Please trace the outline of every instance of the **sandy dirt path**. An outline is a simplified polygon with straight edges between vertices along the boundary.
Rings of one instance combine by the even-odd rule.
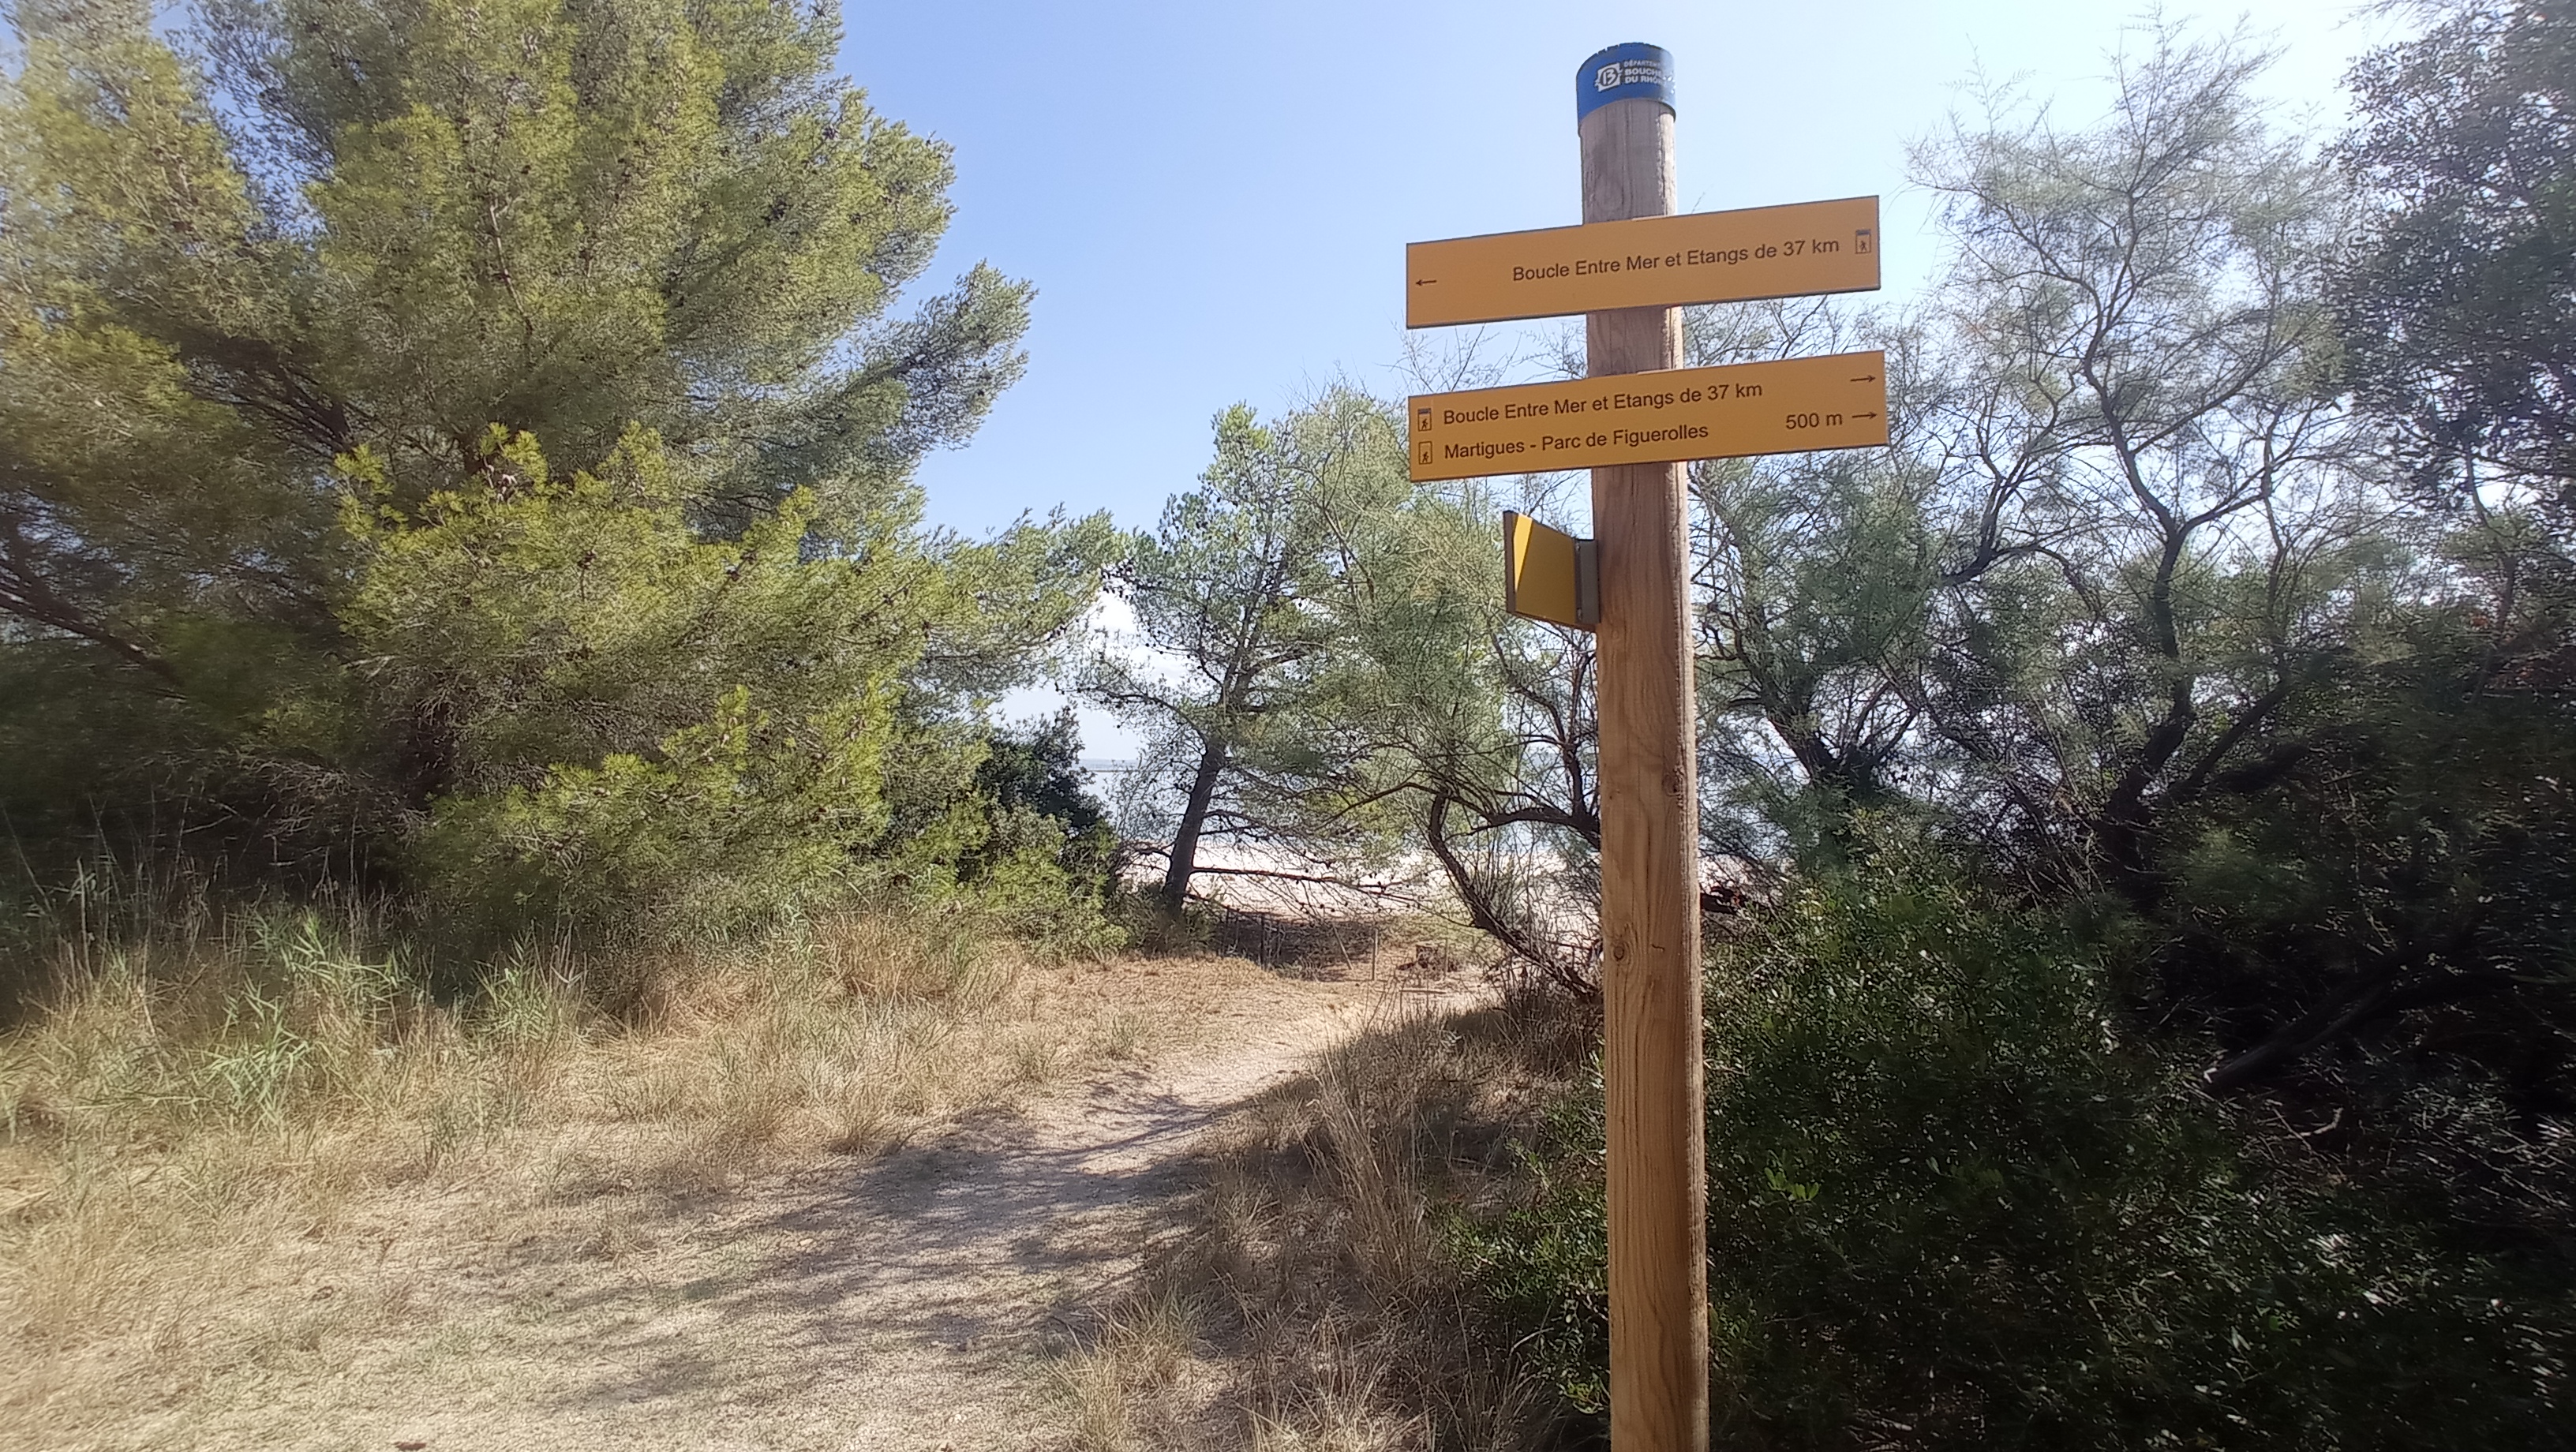
[[[508,1449],[810,1449],[1035,1452],[1071,1444],[1058,1361],[1127,1290],[1192,1185],[1194,1143],[1227,1111],[1299,1072],[1319,1048],[1383,1015],[1454,997],[1463,987],[1370,981],[1366,963],[1344,976],[1302,981],[1237,967],[1225,984],[1135,985],[1140,1006],[1186,1002],[1191,1025],[1166,1052],[1010,1111],[947,1125],[866,1166],[837,1161],[793,1167],[640,1233],[635,1247],[608,1258],[571,1257],[542,1244],[466,1265],[391,1261],[376,1270],[421,1308],[420,1334],[366,1338],[331,1365],[197,1405],[187,1441],[197,1447]]]

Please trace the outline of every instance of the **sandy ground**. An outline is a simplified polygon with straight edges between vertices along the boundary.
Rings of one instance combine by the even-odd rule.
[[[1367,961],[1307,980],[1220,962],[1118,967],[1139,1007],[1189,1019],[1168,1051],[1009,1112],[946,1125],[865,1166],[842,1160],[791,1166],[694,1205],[620,1221],[616,1205],[590,1206],[579,1245],[547,1223],[464,1242],[410,1228],[463,1209],[435,1204],[377,1206],[272,1295],[380,1297],[399,1312],[373,1334],[331,1336],[297,1362],[195,1388],[86,1447],[545,1449],[1050,1449],[1070,1444],[1056,1366],[1133,1283],[1191,1186],[1193,1142],[1225,1112],[1298,1071],[1316,1049],[1373,1019],[1469,991],[1468,983],[1376,980]]]

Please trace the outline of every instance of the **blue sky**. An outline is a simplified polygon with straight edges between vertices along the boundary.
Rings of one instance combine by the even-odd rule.
[[[1273,412],[1338,375],[1399,392],[1402,245],[1407,241],[1577,222],[1572,74],[1603,44],[1646,39],[1675,52],[1683,207],[1691,211],[1873,193],[1886,197],[1888,298],[1902,297],[1935,260],[1926,198],[1905,187],[1905,148],[1969,100],[1959,86],[1977,67],[2055,101],[2069,121],[2098,113],[2108,54],[2132,9],[2041,0],[1847,0],[1841,4],[1478,3],[1034,4],[984,0],[902,5],[850,0],[843,65],[883,113],[954,145],[957,217],[925,286],[983,259],[1038,286],[1029,371],[968,446],[933,457],[922,473],[937,521],[980,533],[1026,510],[1110,508],[1125,525],[1150,525],[1163,499],[1204,467],[1212,414],[1237,399]],[[2168,6],[2167,15],[2220,31],[2241,18],[2286,49],[2270,86],[2292,111],[2340,115],[2337,81],[2352,56],[2388,32],[2345,0],[2263,0],[2250,5]]]
[[[1400,393],[1402,246],[1408,241],[1578,222],[1572,76],[1583,57],[1613,42],[1649,40],[1675,53],[1682,206],[1694,211],[1876,193],[1885,197],[1887,301],[1902,301],[1937,261],[1927,197],[1906,187],[1906,147],[1973,102],[1961,85],[1978,71],[2050,101],[2070,123],[2100,114],[2111,52],[2136,9],[2041,0],[1847,0],[1842,4],[1468,3],[1035,4],[996,0],[896,4],[848,0],[844,68],[882,112],[955,147],[957,217],[923,288],[940,287],[979,258],[1038,285],[1028,371],[968,446],[932,457],[921,471],[935,521],[980,534],[1026,511],[1111,509],[1123,526],[1143,526],[1205,466],[1212,415],[1237,399],[1273,413],[1339,376]],[[2214,34],[2241,23],[2285,52],[2267,82],[2289,120],[2330,127],[2343,112],[2338,81],[2352,58],[2392,34],[2348,0],[2177,4],[2165,15]],[[1086,719],[1090,751],[1116,756],[1132,749],[1123,734]]]

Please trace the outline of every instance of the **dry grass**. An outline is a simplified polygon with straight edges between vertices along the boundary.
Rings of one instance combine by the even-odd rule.
[[[367,925],[301,915],[185,924],[117,944],[89,934],[57,944],[46,1003],[0,1041],[0,1339],[13,1349],[0,1397],[0,1445],[69,1445],[105,1425],[245,1394],[266,1371],[318,1363],[359,1340],[436,1320],[437,1281],[461,1258],[418,1243],[423,1224],[460,1246],[545,1243],[554,1253],[613,1259],[651,1245],[674,1215],[787,1158],[875,1154],[939,1117],[1002,1103],[1100,1058],[1142,1053],[1153,1028],[1104,989],[1087,991],[965,922],[926,915],[833,918],[753,944],[582,963],[561,952],[523,954],[462,1002],[432,1003],[398,962],[352,949]],[[376,1272],[340,1289],[300,1290],[299,1262],[375,1239]],[[593,1006],[611,980],[621,1013]]]
[[[1167,1408],[1161,1406],[1189,1379],[1203,1347],[1200,1300],[1163,1283],[1120,1308],[1101,1331],[1070,1351],[1056,1369],[1066,1404],[1072,1443],[1078,1452],[1137,1452],[1150,1445],[1169,1445]]]
[[[1465,1013],[1404,1015],[1334,1047],[1309,1077],[1266,1096],[1222,1128],[1188,1239],[1156,1270],[1155,1287],[1068,1361],[1068,1384],[1085,1448],[1100,1452],[1229,1445],[1271,1452],[1516,1452],[1553,1445],[1555,1405],[1484,1332],[1443,1246],[1440,1223],[1450,1213],[1477,1213],[1515,1189],[1513,1146],[1553,1091],[1582,1067],[1591,1036],[1583,1015],[1559,1003],[1532,1003]]]

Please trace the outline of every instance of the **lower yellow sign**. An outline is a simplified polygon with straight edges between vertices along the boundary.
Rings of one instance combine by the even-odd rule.
[[[1414,397],[1410,401],[1409,476],[1418,481],[1883,445],[1889,441],[1883,353],[1872,351],[1760,363],[1663,371]]]
[[[1514,511],[1504,512],[1505,572],[1505,606],[1509,613],[1571,627],[1590,629],[1599,622],[1597,555],[1593,541],[1574,538]]]

